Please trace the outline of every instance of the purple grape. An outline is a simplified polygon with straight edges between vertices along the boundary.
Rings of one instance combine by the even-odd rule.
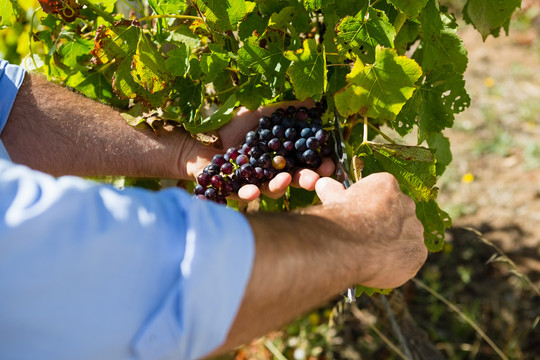
[[[246,179],[247,179],[254,175],[254,168],[251,164],[247,163],[240,166],[239,170],[240,176]]]
[[[316,107],[313,107],[308,110],[308,116],[312,119],[314,119],[320,116],[318,111]]]
[[[315,151],[311,149],[308,149],[303,152],[302,157],[303,161],[308,165],[313,166],[317,165],[318,162],[320,162],[320,159],[316,151]]]
[[[286,110],[286,114],[290,117],[294,117],[297,111],[296,107],[292,105],[290,105]]]
[[[258,159],[259,161],[259,166],[263,168],[264,169],[270,167],[272,160],[272,159],[270,155],[271,154],[265,153]]]
[[[274,112],[271,116],[271,120],[273,125],[277,125],[281,123],[283,119],[283,114],[278,112]]]
[[[230,195],[233,189],[233,187],[232,183],[228,181],[224,181],[223,187],[221,189],[221,193],[223,196],[227,196]]]
[[[226,196],[218,196],[216,200],[216,201],[218,204],[227,205],[227,201],[225,197]]]
[[[217,166],[221,167],[226,161],[223,155],[219,154],[215,154],[212,160],[212,164]]]
[[[326,143],[322,145],[320,151],[321,156],[325,157],[329,157],[333,153],[333,149],[332,148],[329,144]]]
[[[300,121],[304,121],[308,119],[308,113],[306,108],[305,107],[301,107],[297,110],[296,114],[296,118]]]
[[[234,167],[231,163],[227,162],[221,166],[221,171],[222,173],[227,175],[232,173],[234,169]]]
[[[236,161],[237,165],[241,166],[245,164],[249,163],[249,157],[245,155],[239,155],[236,159]]]
[[[292,151],[294,148],[294,142],[288,140],[283,143],[283,146],[286,151]]]
[[[198,199],[203,200],[207,200],[206,196],[204,195],[196,195],[195,198]]]
[[[280,125],[275,125],[272,129],[272,131],[273,135],[277,138],[283,138],[285,135],[285,129]]]
[[[316,132],[315,137],[319,140],[320,144],[323,144],[328,138],[328,133],[323,129],[321,129]]]
[[[281,141],[277,138],[272,138],[268,143],[268,148],[271,150],[275,151],[279,149],[281,145]]]
[[[264,174],[267,180],[270,180],[274,178],[277,173],[277,170],[272,167],[268,167],[270,168],[264,169]]]
[[[251,157],[249,162],[252,166],[256,167],[254,166],[258,166],[258,159]]]
[[[251,136],[246,136],[246,140],[245,144],[250,147],[253,147],[257,145],[259,140],[256,133],[253,131],[252,131],[247,134],[253,133],[252,134]]]
[[[197,182],[204,187],[207,187],[209,184],[210,186],[210,181],[212,176],[210,174],[203,172],[199,174],[197,178]]]
[[[205,193],[206,187],[201,185],[202,184],[197,184],[194,189],[194,194],[197,195],[203,195]]]
[[[216,189],[212,188],[208,188],[205,192],[205,194],[204,194],[207,199],[214,200],[216,199],[218,195],[218,191]]]
[[[219,189],[223,186],[223,181],[224,183],[223,177],[220,175],[213,175],[211,179],[211,185],[216,188]]]
[[[261,141],[268,141],[272,139],[273,137],[272,131],[268,129],[262,129],[259,134],[259,137]]]
[[[315,137],[311,137],[306,140],[306,145],[309,149],[316,150],[320,145],[319,140]]]
[[[268,142],[264,142],[262,141],[260,142],[259,143],[258,148],[264,153],[268,152],[269,150],[267,143]]]
[[[305,138],[299,138],[295,143],[295,149],[302,152],[306,150],[307,149],[306,140]]]
[[[314,135],[311,129],[309,128],[303,128],[300,133],[301,137],[306,139],[313,136]]]
[[[297,136],[297,132],[295,128],[294,127],[290,127],[286,129],[284,135],[287,140],[295,140]]]
[[[259,118],[259,128],[262,129],[271,129],[272,125],[272,122],[270,118],[265,116],[261,116],[263,117]]]
[[[234,148],[229,148],[225,154],[224,157],[226,161],[231,161],[229,160],[235,161],[237,157],[239,154],[238,150]]]
[[[264,177],[264,169],[260,167],[255,167],[254,172],[255,170],[255,176],[258,180],[262,180]]]

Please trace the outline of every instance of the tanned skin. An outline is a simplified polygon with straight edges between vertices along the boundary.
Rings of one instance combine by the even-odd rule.
[[[415,214],[415,203],[401,192],[395,178],[386,172],[368,176],[346,190],[336,181],[326,177],[334,171],[333,165],[327,158],[317,173],[305,168],[294,175],[280,174],[263,190],[272,197],[281,196],[289,184],[316,190],[323,205],[310,207],[298,212],[275,214],[247,214],[255,237],[255,261],[242,303],[225,343],[212,354],[224,352],[286,324],[338,294],[343,289],[354,284],[385,288],[400,286],[414,276],[426,260],[427,254],[423,239],[423,229]],[[156,133],[150,129],[139,129],[128,126],[116,110],[78,95],[36,76],[27,75],[1,137],[13,161],[57,176],[67,174],[83,176],[118,175],[193,179],[219,150],[199,144],[179,128],[163,128]],[[241,144],[244,133],[256,126],[258,117],[273,112],[279,105],[254,111],[240,110],[233,121],[220,131],[224,148]],[[245,200],[255,199],[260,191],[251,184],[243,188],[238,196]]]

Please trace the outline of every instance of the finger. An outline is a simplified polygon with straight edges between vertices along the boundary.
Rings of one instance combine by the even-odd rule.
[[[284,195],[286,191],[288,186],[290,185],[292,180],[292,176],[288,173],[283,172],[276,175],[273,179],[268,182],[262,191],[266,195],[272,198],[276,199]]]
[[[335,165],[331,158],[326,157],[322,159],[322,162],[320,166],[317,170],[317,172],[321,177],[325,177],[333,175],[335,171]]]
[[[258,187],[254,185],[250,184],[241,187],[238,192],[238,197],[242,200],[246,201],[250,201],[254,200],[259,197],[260,193],[260,191]]]
[[[345,191],[343,184],[333,179],[328,177],[324,177],[317,181],[315,188],[316,193],[324,205],[325,204],[335,202],[340,199]]]
[[[301,169],[294,174],[293,179],[293,186],[303,188],[309,191],[313,191],[315,189],[315,185],[320,178],[319,174],[312,170],[308,169]]]

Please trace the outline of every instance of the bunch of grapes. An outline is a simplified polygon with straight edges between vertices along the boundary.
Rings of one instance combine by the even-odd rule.
[[[240,148],[229,148],[224,155],[219,154],[214,156],[211,162],[198,177],[194,193],[197,198],[208,199],[219,203],[226,204],[226,197],[233,193],[237,193],[241,186],[245,184],[254,184],[259,187],[272,179],[280,172],[287,172],[291,173],[297,168],[310,168],[315,169],[319,167],[323,157],[330,156],[333,152],[328,131],[323,128],[321,117],[327,107],[322,103],[317,103],[313,108],[288,106],[285,110],[281,108],[272,113],[270,117],[262,116],[259,120],[259,125],[257,131],[251,131],[246,134],[245,141]]]

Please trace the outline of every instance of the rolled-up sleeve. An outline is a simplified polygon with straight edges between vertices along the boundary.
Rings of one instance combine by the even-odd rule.
[[[55,178],[0,158],[0,359],[196,359],[204,356],[223,343],[240,305],[250,274],[254,257],[254,243],[252,231],[244,216],[223,206],[195,199],[182,190],[172,189],[156,192],[133,189],[119,190],[73,177]]]

